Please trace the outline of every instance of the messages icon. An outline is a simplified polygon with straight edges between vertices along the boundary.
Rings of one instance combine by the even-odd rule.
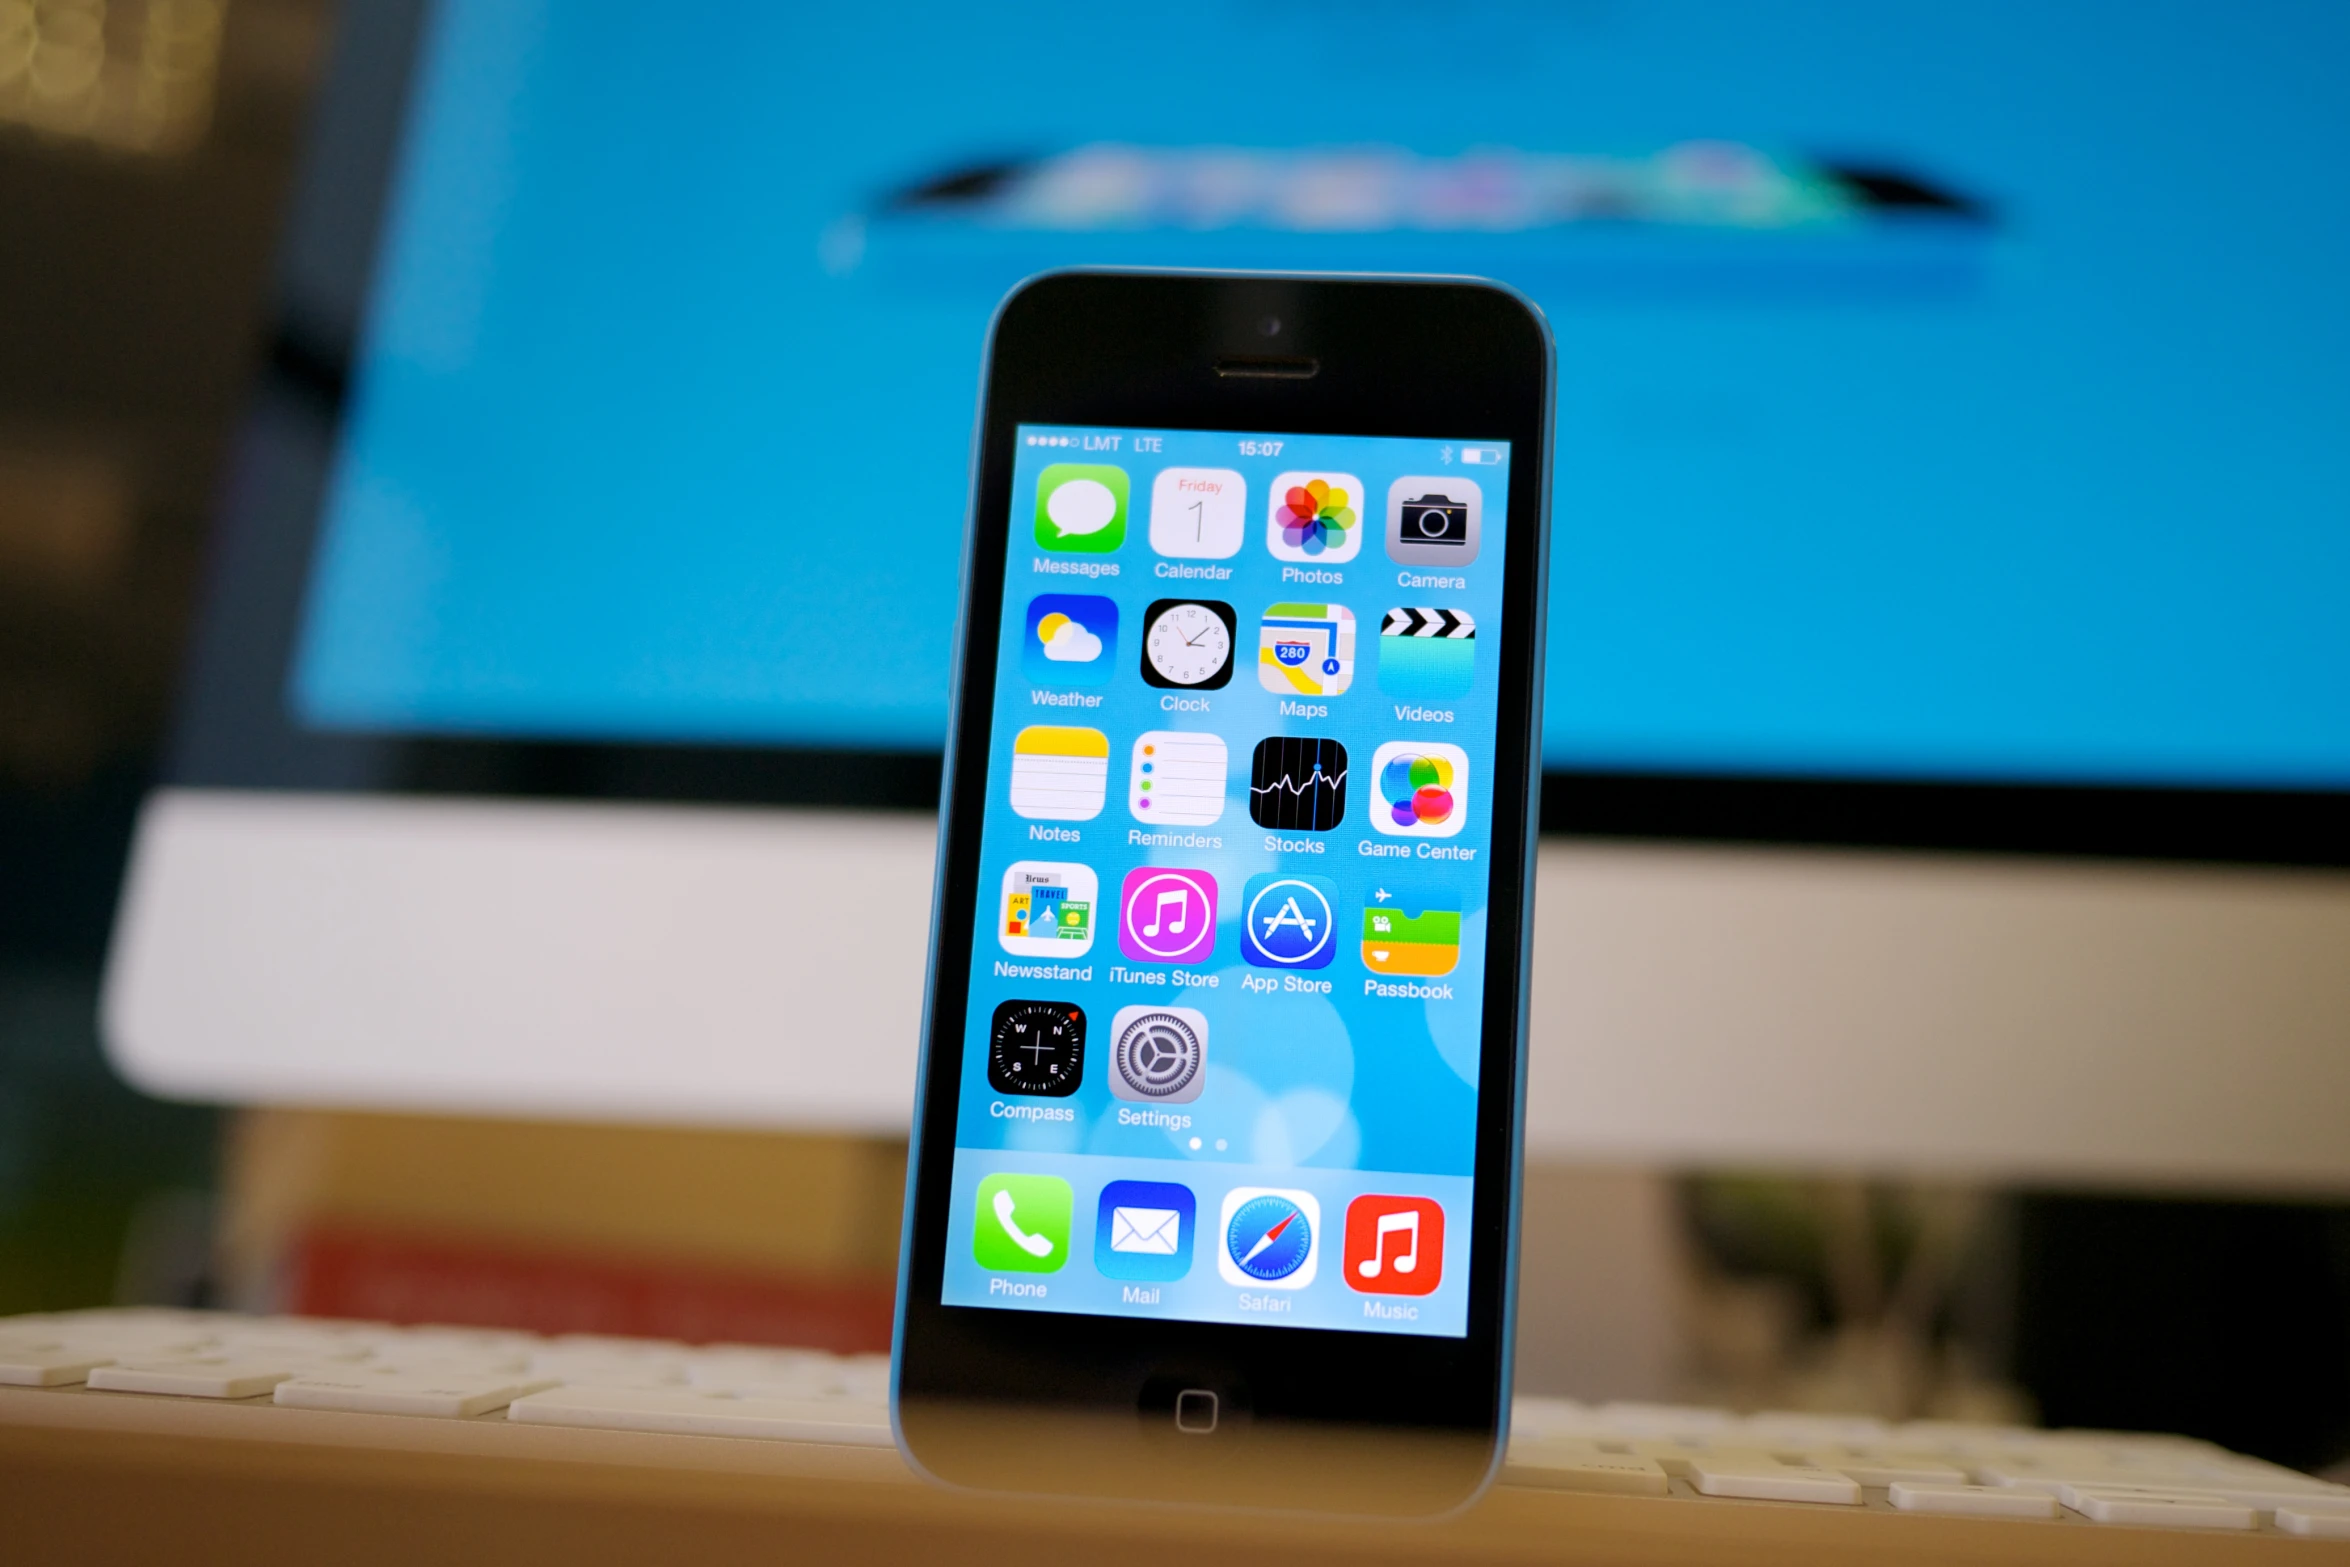
[[[1106,1184],[1100,1196],[1096,1223],[1095,1268],[1106,1278],[1136,1282],[1164,1282],[1183,1278],[1191,1267],[1196,1219],[1196,1200],[1190,1189],[1178,1183],[1121,1180]]]
[[[1054,552],[1110,553],[1118,549],[1124,541],[1129,503],[1129,480],[1124,470],[1113,465],[1065,464],[1047,465],[1038,478],[1034,536],[1039,547]]]

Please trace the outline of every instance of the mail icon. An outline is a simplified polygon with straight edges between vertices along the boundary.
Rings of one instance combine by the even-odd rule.
[[[1112,1209],[1111,1250],[1119,1252],[1172,1256],[1180,1250],[1180,1214],[1175,1208],[1121,1207]]]
[[[1099,1198],[1094,1244],[1095,1268],[1102,1276],[1132,1285],[1167,1283],[1186,1277],[1191,1267],[1197,1212],[1197,1197],[1187,1186],[1174,1182],[1119,1180],[1106,1183]],[[1121,1297],[1126,1304],[1160,1305],[1157,1290],[1129,1289]]]

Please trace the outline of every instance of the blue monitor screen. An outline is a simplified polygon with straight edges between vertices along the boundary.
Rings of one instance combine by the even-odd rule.
[[[442,0],[421,49],[360,361],[288,693],[299,720],[320,730],[925,750],[940,745],[983,333],[1003,289],[1041,266],[1095,263],[1468,271],[1517,283],[1546,310],[1560,344],[1546,760],[1561,769],[1977,781],[2343,787],[2350,770],[2350,107],[2350,9],[2008,5],[1800,14],[1701,4],[1346,8],[1314,0],[1191,8],[941,7],[925,15],[778,7]]]

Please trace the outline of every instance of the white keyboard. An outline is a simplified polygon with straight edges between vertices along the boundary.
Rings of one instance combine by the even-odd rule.
[[[886,1412],[887,1360],[783,1348],[659,1342],[154,1310],[111,1310],[0,1319],[0,1428],[25,1425],[427,1448],[432,1430],[464,1427],[462,1452],[493,1458],[501,1442],[534,1459],[562,1453],[520,1427],[637,1434],[637,1446],[603,1452],[600,1462],[664,1463],[658,1438],[730,1438],[746,1446],[683,1444],[673,1454],[722,1466],[762,1444],[873,1451],[865,1478],[900,1478]],[[1827,1515],[2038,1523],[2081,1530],[2193,1530],[2250,1540],[2350,1542],[2350,1489],[2186,1437],[1875,1420],[1805,1414],[1733,1414],[1718,1409],[1519,1398],[1501,1488],[1511,1492],[1635,1499],[1708,1513],[1727,1504],[1777,1504]],[[182,1421],[167,1405],[243,1410],[231,1425]],[[301,1424],[322,1415],[409,1418],[410,1423]],[[2295,1548],[2296,1561],[2328,1554]]]

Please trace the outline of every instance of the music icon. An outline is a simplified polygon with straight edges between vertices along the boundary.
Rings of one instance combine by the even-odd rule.
[[[1368,1195],[1353,1199],[1346,1212],[1342,1272],[1348,1287],[1365,1294],[1423,1296],[1432,1293],[1442,1280],[1444,1251],[1444,1212],[1433,1199],[1404,1196]]]
[[[1144,866],[1127,873],[1120,898],[1119,945],[1123,954],[1134,961],[1191,965],[1205,963],[1213,954],[1217,913],[1217,890],[1214,876],[1207,871]]]

